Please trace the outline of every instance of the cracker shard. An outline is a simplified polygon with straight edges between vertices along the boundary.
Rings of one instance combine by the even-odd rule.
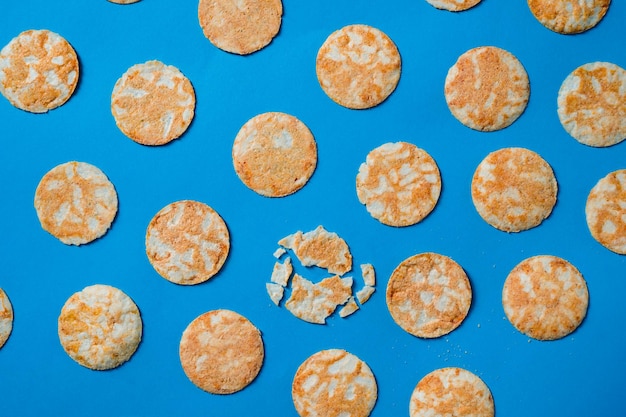
[[[275,263],[271,277],[271,282],[281,285],[282,287],[286,287],[293,271],[293,267],[291,262],[291,258],[287,257],[283,263],[279,262]]]
[[[352,269],[352,256],[349,250],[347,243],[335,233],[327,232],[321,224],[315,230],[305,233],[299,231],[280,240],[278,243],[285,248],[293,250],[299,261],[305,266],[316,266],[327,269],[329,273],[334,274],[342,275]]]
[[[359,306],[353,296],[351,296],[346,304],[343,306],[339,312],[339,317],[344,318],[352,314],[358,310]]]
[[[284,287],[278,284],[274,283],[266,283],[266,289],[270,298],[274,304],[278,306],[284,295]]]
[[[291,295],[284,306],[295,316],[305,321],[318,324],[324,324],[327,317],[331,315],[339,305],[346,303],[349,299],[352,293],[352,285],[353,281],[351,277],[343,278],[336,276],[326,278],[320,282],[315,284],[296,273],[293,278]]]
[[[376,282],[375,272],[374,268],[372,264],[366,263],[368,264],[361,264],[360,266],[362,274],[362,277],[364,281],[365,285],[369,286],[374,287]]]
[[[356,293],[356,297],[361,305],[367,302],[373,294],[375,292],[375,288],[371,286],[365,286],[360,290]]]

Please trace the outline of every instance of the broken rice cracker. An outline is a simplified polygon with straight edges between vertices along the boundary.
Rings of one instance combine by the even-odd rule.
[[[295,273],[292,282],[291,295],[284,306],[295,316],[307,322],[319,324],[324,324],[327,317],[331,315],[339,305],[345,304],[352,295],[352,285],[353,281],[351,277],[343,278],[336,276],[327,278],[316,284],[315,284]]]

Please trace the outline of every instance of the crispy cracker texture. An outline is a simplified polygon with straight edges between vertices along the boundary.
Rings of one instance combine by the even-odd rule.
[[[611,172],[597,182],[590,192],[587,199],[585,210],[587,224],[592,236],[601,244],[608,249],[619,254],[626,254],[626,169]]]
[[[581,323],[586,315],[589,295],[585,280],[580,272],[571,264],[565,260],[551,255],[539,255],[527,259],[519,263],[510,273],[505,282],[502,293],[502,302],[505,313],[512,325],[520,332],[532,338],[539,340],[553,340],[562,338],[573,332]]]
[[[13,325],[13,318],[14,318],[12,305],[5,291],[0,287],[0,348],[2,348],[7,341],[11,333]]]
[[[39,182],[35,194],[34,205],[42,228],[64,243],[70,245],[79,245],[88,243],[104,235],[109,229],[117,213],[118,205],[117,194],[113,185],[100,169],[90,164],[82,162],[71,161],[55,167],[45,174]]]
[[[330,349],[320,351],[312,355],[301,364],[296,373],[292,385],[292,398],[296,409],[300,417],[333,416],[367,417],[373,409],[377,399],[377,385],[374,375],[368,365],[356,356],[342,349]]]
[[[21,33],[10,41],[0,52],[0,92],[17,108],[34,113],[43,113],[61,106],[72,96],[78,83],[79,73],[79,63],[76,53],[70,44],[60,34],[45,30],[28,30]]]
[[[574,34],[586,31],[596,26],[602,19],[608,10],[611,0],[587,0],[583,1],[579,0],[527,0],[528,6],[536,19],[545,27],[555,32],[563,34]]]
[[[256,377],[260,371],[264,360],[264,349],[261,333],[248,319],[237,313],[229,310],[220,309],[207,312],[194,319],[183,332],[180,342],[179,353],[181,364],[185,373],[192,383],[204,391],[215,394],[229,394],[237,392],[249,385]]]
[[[401,59],[398,49],[391,39],[383,32],[370,26],[357,24],[346,26],[332,33],[325,41],[318,52],[316,60],[316,72],[319,83],[324,92],[335,102],[350,109],[367,109],[378,105],[387,99],[395,89],[399,81],[401,70]]]

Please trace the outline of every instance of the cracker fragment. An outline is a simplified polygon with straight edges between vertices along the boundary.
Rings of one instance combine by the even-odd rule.
[[[100,169],[90,164],[82,162],[71,161],[55,167],[45,174],[40,181],[35,192],[34,205],[42,228],[64,243],[70,245],[81,245],[92,241],[104,235],[110,227],[117,213],[118,205],[117,194],[113,185]]]
[[[282,20],[283,9],[281,0],[200,0],[198,7],[198,17],[200,25],[206,38],[219,49],[235,54],[246,55],[257,51],[268,45],[279,32]]]
[[[221,309],[207,312],[199,316],[190,323],[184,331],[181,338],[179,348],[179,356],[183,370],[192,383],[204,391],[215,394],[229,394],[240,391],[251,383],[257,376],[261,369],[264,358],[264,350],[262,337],[260,331],[245,317],[233,311]]]
[[[156,60],[152,60],[141,64],[137,64],[131,67],[119,78],[114,87],[111,97],[111,111],[118,127],[125,135],[134,141],[143,145],[156,146],[166,144],[179,137],[187,130],[194,116],[195,106],[195,92],[189,80],[175,67]]]
[[[218,213],[206,204],[200,202],[188,200],[181,200],[167,205],[154,216],[147,229],[145,242],[148,259],[159,275],[171,282],[183,285],[195,285],[206,281],[216,275],[222,267],[228,255],[230,248],[230,236],[226,225]]]
[[[492,394],[486,384],[476,375],[462,368],[451,367],[437,369],[424,376],[417,384],[411,396],[410,405],[410,417],[452,416],[463,417],[493,417],[495,412]]]
[[[9,337],[11,333],[13,325],[13,318],[14,318],[12,305],[5,291],[0,287],[0,349],[5,344]]]
[[[286,252],[286,250],[282,247],[278,247],[273,254],[273,256],[277,259],[278,259],[283,256]]]
[[[614,145],[626,139],[626,70],[614,64],[607,62],[593,62],[582,65],[569,74],[560,87],[557,100],[557,110],[560,122],[566,131],[579,142],[592,147],[606,147]]]
[[[278,306],[283,298],[285,288],[282,286],[278,284],[270,282],[271,283],[266,283],[266,290],[270,298],[274,304]]]
[[[466,126],[479,131],[494,131],[502,129],[512,124],[524,112],[529,99],[530,89],[528,76],[524,68],[518,59],[508,51],[492,46],[485,46],[472,49],[462,54],[449,70],[445,80],[444,94],[448,106],[454,117]]]
[[[366,161],[360,166],[356,179],[356,188],[359,201],[364,204],[370,215],[382,223],[390,226],[401,227],[412,225],[421,221],[433,210],[439,198],[441,190],[441,178],[439,170],[435,161],[428,153],[412,144],[404,142],[382,144],[367,155]]]
[[[387,305],[393,319],[399,326],[412,335],[424,338],[435,338],[449,333],[458,327],[465,318],[469,310],[472,298],[472,292],[469,280],[462,267],[449,257],[434,253],[423,253],[409,257],[399,264],[393,272],[388,283],[386,295]]]
[[[296,273],[293,278],[290,298],[286,301],[285,306],[293,315],[307,322],[318,324],[325,324],[326,318],[332,314],[338,306],[347,302],[352,294],[352,285],[353,281],[351,277],[341,278],[336,275],[325,279],[315,284]]]
[[[593,238],[609,250],[619,254],[626,254],[626,169],[621,169],[610,173],[598,181],[589,193],[585,207],[586,219],[587,224]]]
[[[142,322],[138,308],[131,298],[119,289],[106,285],[96,284],[85,288],[71,296],[64,305],[58,319],[58,333],[62,347],[71,358],[81,365],[94,370],[105,370],[117,367],[129,360],[136,350],[142,337]]]
[[[362,288],[356,293],[356,297],[361,305],[367,302],[373,294],[375,292],[375,288],[372,286],[367,285]]]
[[[320,225],[315,230],[304,233],[299,231],[280,240],[278,244],[285,248],[293,250],[299,261],[305,266],[316,266],[327,269],[329,273],[334,274],[342,275],[352,269],[352,257],[347,244],[344,240],[335,233],[326,231],[324,227]]]
[[[353,296],[351,296],[346,303],[341,309],[339,312],[339,317],[344,318],[352,314],[358,310],[359,306]]]
[[[63,105],[73,94],[77,85],[79,76],[79,63],[76,53],[72,47],[60,34],[47,30],[28,30],[21,33],[10,41],[0,52],[0,93],[6,97],[11,104],[20,109],[34,113],[43,113]]]
[[[602,20],[608,9],[611,0],[561,0],[557,1],[551,0],[528,0],[527,2],[530,9],[535,18],[545,27],[555,32],[563,34],[572,34],[584,32],[594,27]]]
[[[472,200],[480,216],[490,225],[500,230],[508,232],[517,232],[530,229],[539,225],[549,216],[556,202],[558,187],[552,168],[541,156],[530,150],[522,148],[504,148],[491,153],[484,158],[475,171],[472,181],[471,188]]]
[[[232,157],[235,170],[237,175],[246,186],[261,195],[269,197],[282,197],[292,194],[302,188],[308,181],[312,175],[317,165],[317,145],[311,132],[304,123],[295,117],[284,113],[270,112],[258,115],[247,121],[240,130],[235,139],[232,150]]]
[[[377,385],[374,375],[368,365],[356,356],[342,349],[331,349],[320,351],[312,355],[301,364],[296,373],[292,385],[292,397],[296,410],[301,417],[325,416],[340,416],[363,417],[369,416],[377,400]]]
[[[369,264],[361,264],[360,266],[362,273],[362,277],[364,281],[365,285],[374,287],[376,282],[375,270],[374,269],[373,265],[368,263]]]
[[[473,7],[478,4],[482,0],[425,0],[435,8],[455,12],[467,10]]]
[[[324,92],[335,102],[350,109],[364,109],[373,107],[383,102],[395,89],[399,81],[401,70],[401,59],[397,47],[387,35],[378,29],[365,25],[358,24],[346,26],[332,33],[325,41],[318,52],[316,60],[316,72],[319,83]]]
[[[293,267],[291,262],[291,258],[287,257],[284,262],[276,262],[273,269],[271,277],[271,282],[278,284],[283,287],[286,287],[293,271]]]
[[[561,338],[571,333],[579,326],[586,315],[588,304],[588,292],[585,280],[579,271],[571,264],[565,260],[552,255],[541,255],[526,259],[518,264],[509,274],[505,282],[502,293],[502,304],[507,317],[511,323],[518,331],[538,340],[553,340]]]

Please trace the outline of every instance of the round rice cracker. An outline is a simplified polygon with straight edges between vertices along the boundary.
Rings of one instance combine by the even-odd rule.
[[[366,25],[358,24],[346,26],[334,32],[328,37],[319,50],[316,59],[316,72],[319,83],[324,92],[335,102],[350,109],[364,109],[376,106],[384,101],[395,89],[399,81],[401,70],[401,58],[397,47],[387,35],[378,29]]]
[[[182,285],[195,285],[206,281],[218,273],[227,258],[230,248],[230,238],[226,224],[217,212],[204,203],[188,200],[182,200],[167,205],[154,216],[149,224],[146,234],[146,252],[150,262],[159,275],[171,282]]]
[[[487,385],[476,375],[464,369],[455,367],[437,369],[424,376],[417,384],[411,396],[409,410],[410,417],[451,416],[462,417],[493,417],[495,413],[493,397]]]
[[[238,133],[233,144],[232,155],[234,167],[238,176],[246,186],[261,195],[269,197],[281,197],[289,195],[301,189],[308,181],[312,175],[317,165],[317,148],[315,140],[307,126],[294,116],[277,112],[271,112],[257,115],[244,124]]]
[[[106,370],[118,367],[130,359],[135,352],[141,340],[142,334],[142,322],[139,310],[131,298],[119,289],[106,285],[96,284],[85,288],[71,296],[64,305],[58,319],[58,333],[62,347],[71,358],[82,366],[95,370]]]
[[[610,173],[599,181],[592,189],[588,196],[585,209],[587,224],[593,238],[609,250],[619,254],[626,254],[626,169],[621,169]]]
[[[185,373],[192,383],[204,391],[215,394],[230,394],[241,390],[250,384],[256,377],[260,371],[264,358],[264,348],[260,331],[246,318],[235,312],[223,309],[210,311],[201,315],[192,321],[184,331],[181,338],[179,349],[179,354],[182,367]]]
[[[229,0],[199,0],[198,15],[200,25],[206,38],[219,49],[238,55],[247,55],[257,51],[268,45],[278,33],[281,26],[283,9],[281,0],[240,0],[236,2]]]
[[[477,5],[482,0],[426,0],[429,4],[438,9],[456,12],[461,11],[467,10]]]
[[[439,170],[435,161],[428,153],[412,144],[404,142],[397,142],[384,144],[373,150],[367,155],[365,163],[361,164],[356,179],[356,188],[359,201],[366,206],[367,211],[375,218],[385,225],[400,227],[416,224],[425,218],[434,208],[439,198],[441,190],[441,178]]]
[[[606,62],[592,62],[579,67],[569,74],[560,87],[557,100],[558,105],[557,110],[560,122],[566,131],[579,142],[592,147],[606,147],[614,145],[626,139],[626,70],[614,64]]]
[[[409,257],[398,265],[393,272],[387,285],[386,298],[387,306],[395,322],[405,331],[420,338],[436,338],[449,333],[458,327],[468,314],[472,299],[472,292],[469,280],[462,267],[449,257],[434,253],[423,253]]]
[[[79,62],[75,51],[72,47],[63,37],[56,33],[48,30],[28,30],[21,33],[10,41],[0,52],[0,91],[8,100],[11,104],[20,109],[34,113],[43,113],[61,106],[71,97],[78,83],[79,73]]]
[[[90,164],[83,162],[70,161],[55,167],[43,176],[39,183],[35,193],[34,205],[42,228],[64,243],[70,245],[79,245],[88,243],[104,235],[110,227],[117,213],[118,205],[117,194],[113,185],[100,169]]]
[[[584,32],[596,26],[602,19],[606,13],[610,4],[610,0],[587,0],[583,1],[579,0],[528,0],[527,2],[531,12],[540,23],[547,28],[555,32],[563,34],[572,34]]]
[[[0,289],[0,348],[2,348],[8,339],[11,333],[13,325],[13,318],[14,318],[12,306],[6,292],[5,293],[1,287]]]
[[[586,283],[580,272],[571,264],[565,260],[554,256],[546,255],[541,255],[526,259],[517,265],[509,274],[505,282],[502,293],[502,302],[505,313],[512,325],[520,332],[532,338],[539,340],[553,340],[562,338],[573,332],[580,325],[586,314],[588,303],[588,292]]]
[[[558,187],[553,171],[549,164],[535,152],[522,148],[504,148],[491,153],[478,165],[473,177],[471,187],[472,200],[476,209],[481,217],[490,225],[505,232],[517,232],[527,230],[537,226],[550,215],[556,202]]]
[[[320,351],[312,355],[301,364],[296,373],[292,385],[292,397],[296,410],[301,417],[314,416],[340,416],[365,417],[369,416],[377,400],[377,385],[374,375],[368,365],[356,356],[341,349],[331,349]]]
[[[118,4],[132,4],[137,2],[141,0],[107,0],[110,2]]]
[[[195,93],[190,81],[174,66],[166,65],[159,61],[153,60],[142,64],[137,64],[129,68],[115,84],[111,98],[111,110],[119,129],[128,137],[134,141],[143,145],[153,146],[164,145],[181,136],[188,128],[194,116],[195,106]]]
[[[445,80],[444,94],[448,106],[454,117],[466,126],[479,131],[495,131],[507,127],[517,120],[524,111],[529,100],[530,90],[528,75],[519,60],[509,52],[493,46],[485,46],[472,49],[461,55],[456,62],[449,70]]]

